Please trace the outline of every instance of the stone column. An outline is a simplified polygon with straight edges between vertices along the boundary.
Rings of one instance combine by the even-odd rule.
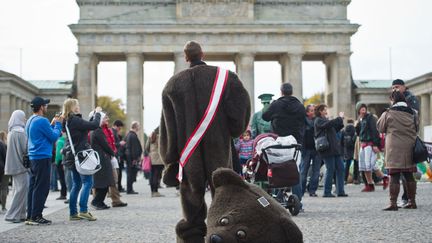
[[[422,138],[424,134],[424,127],[428,125],[429,125],[430,119],[430,110],[431,110],[430,106],[431,100],[430,101],[431,95],[429,94],[422,94],[421,97],[421,101],[420,106],[421,104],[420,111],[420,121],[419,132],[421,135]]]
[[[345,116],[353,118],[355,114],[352,93],[352,88],[351,86],[352,82],[351,73],[350,58],[351,52],[342,52],[337,54],[337,82],[334,86],[334,103],[335,107],[334,112],[336,113],[332,115],[336,116],[341,111],[345,112]]]
[[[0,97],[0,129],[3,130],[7,131],[8,126],[8,122],[10,118],[11,112],[11,95],[9,94],[1,94]]]
[[[236,65],[237,73],[245,88],[248,92],[250,97],[251,105],[251,115],[255,113],[254,106],[255,97],[254,88],[254,54],[252,53],[239,53],[236,57],[235,63]]]
[[[77,97],[79,101],[80,105],[80,109],[82,114],[86,118],[90,111],[96,107],[96,102],[95,97],[97,94],[96,84],[97,82],[97,58],[93,54],[89,53],[78,53],[79,60],[78,64],[77,77]]]
[[[182,52],[178,52],[174,53],[174,63],[175,65],[174,70],[174,74],[176,74],[181,71],[187,69],[189,66],[190,65],[186,62],[184,53]]]
[[[144,59],[142,53],[129,53],[126,55],[127,63],[127,122],[126,127],[129,128],[132,121],[136,121],[140,122],[141,130],[138,135],[142,143],[144,142],[143,129],[144,126],[143,121],[143,69]]]
[[[303,102],[302,81],[302,63],[303,53],[289,53],[282,55],[280,60],[282,73],[282,83],[290,83],[293,87],[293,95],[301,101],[299,102]]]
[[[26,106],[26,102],[23,98],[21,101],[21,110],[23,110],[27,115],[27,111],[28,109],[27,108],[29,107]]]
[[[21,104],[21,99],[17,97],[15,97],[15,110],[21,109],[20,110],[22,109]]]

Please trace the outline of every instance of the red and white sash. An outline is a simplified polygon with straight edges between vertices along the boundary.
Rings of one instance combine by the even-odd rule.
[[[179,165],[179,172],[176,178],[182,183],[183,175],[183,168],[187,163],[189,159],[199,144],[203,137],[205,133],[213,121],[215,116],[223,93],[225,88],[228,76],[228,70],[222,69],[218,67],[217,72],[212,91],[209,103],[205,112],[201,120],[189,138],[182,151],[180,156]]]

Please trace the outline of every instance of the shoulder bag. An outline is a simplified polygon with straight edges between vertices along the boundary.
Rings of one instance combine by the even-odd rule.
[[[421,163],[428,160],[428,152],[426,146],[417,134],[413,149],[413,162],[416,163]],[[414,122],[416,129],[416,133],[418,130],[417,123],[415,113],[414,116]]]
[[[75,167],[78,172],[83,175],[92,175],[99,171],[102,168],[100,162],[99,154],[94,150],[90,148],[91,149],[85,149],[76,153],[75,150],[68,126],[68,124],[66,121],[66,130],[70,146],[71,149],[75,159]]]
[[[321,130],[323,131],[322,134],[320,132],[318,135],[315,139],[315,147],[318,152],[323,152],[329,149],[330,146],[325,129]]]

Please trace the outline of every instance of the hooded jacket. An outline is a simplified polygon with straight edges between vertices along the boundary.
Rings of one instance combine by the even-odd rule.
[[[262,118],[266,121],[271,121],[273,132],[280,136],[284,136],[293,135],[296,139],[298,144],[303,144],[304,133],[305,125],[305,120],[306,112],[304,107],[301,103],[296,97],[292,96],[283,96],[278,99],[271,104],[267,110],[263,113]]]
[[[341,150],[340,141],[337,140],[336,134],[339,130],[343,128],[343,119],[339,117],[338,117],[334,119],[330,120],[324,117],[317,117],[315,120],[314,124],[315,130],[315,137],[318,137],[323,134],[326,134],[329,144],[329,149],[319,153],[321,157],[337,156],[341,155]]]

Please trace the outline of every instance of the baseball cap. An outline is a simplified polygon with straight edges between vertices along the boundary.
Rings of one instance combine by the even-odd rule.
[[[44,99],[40,97],[35,97],[31,102],[31,107],[38,107],[49,104],[50,103],[50,99]]]

